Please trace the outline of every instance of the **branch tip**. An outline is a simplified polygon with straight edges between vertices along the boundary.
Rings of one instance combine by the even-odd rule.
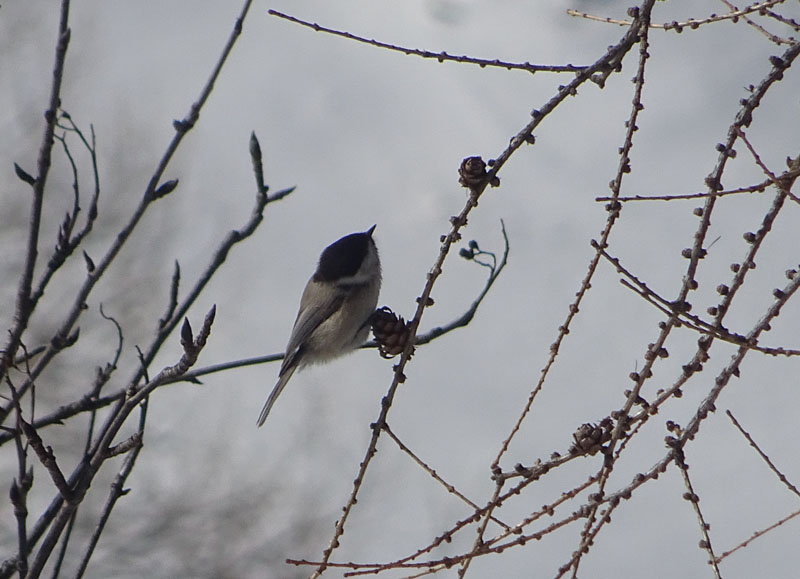
[[[90,274],[91,273],[95,270],[95,265],[93,261],[85,250],[83,250],[83,256],[86,263],[87,270]]]
[[[184,317],[184,322],[181,329],[181,343],[185,349],[193,348],[193,334],[190,322],[189,323],[188,317]]]
[[[159,199],[171,193],[176,188],[179,183],[179,179],[172,179],[174,180],[169,180],[163,183],[154,191],[153,196],[153,200]]]
[[[29,174],[16,163],[14,163],[15,172],[18,178],[27,184],[31,186],[35,185],[36,181],[36,178]]]

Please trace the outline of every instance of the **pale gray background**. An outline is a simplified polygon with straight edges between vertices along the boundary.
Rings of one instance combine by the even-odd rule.
[[[247,146],[250,131],[258,133],[272,190],[297,184],[293,196],[268,208],[265,222],[252,240],[236,249],[191,316],[195,325],[214,302],[218,317],[200,365],[282,351],[301,292],[321,249],[337,237],[375,224],[385,273],[381,302],[410,317],[451,215],[460,211],[466,195],[457,182],[457,166],[466,155],[494,156],[569,76],[489,69],[404,56],[314,32],[267,15],[268,7],[386,42],[456,54],[549,64],[590,64],[624,33],[620,27],[568,17],[566,7],[624,18],[626,2],[421,1],[405,2],[274,2],[253,6],[239,41],[198,123],[165,175],[180,180],[179,189],[156,205],[118,263],[118,282],[101,284],[91,301],[82,342],[90,348],[85,365],[61,376],[42,377],[40,391],[52,387],[53,404],[70,398],[65,381],[79,390],[113,351],[113,330],[97,321],[98,304],[128,324],[123,362],[129,370],[165,303],[174,259],[179,259],[187,281],[200,271],[223,234],[247,221],[255,189]],[[207,377],[203,386],[171,385],[153,396],[144,450],[88,577],[289,577],[309,574],[280,564],[285,557],[318,559],[351,486],[391,376],[391,363],[363,350],[337,362],[296,375],[262,430],[254,422],[277,373],[277,365],[260,366]],[[502,251],[499,218],[505,219],[512,247],[509,265],[470,326],[418,350],[388,420],[399,436],[460,490],[482,505],[493,489],[488,466],[535,383],[591,257],[590,238],[597,237],[607,218],[600,197],[615,174],[633,87],[635,51],[603,90],[589,83],[541,125],[535,146],[522,149],[501,172],[502,188],[487,191],[464,233],[488,250]],[[94,122],[100,152],[101,220],[86,249],[99,255],[142,191],[173,132],[171,120],[183,117],[208,76],[240,8],[239,2],[75,2],[62,105],[84,129]],[[654,30],[640,126],[623,195],[700,192],[747,84],[759,82],[768,70],[767,57],[782,52],[751,28],[724,22],[679,35]],[[796,446],[797,362],[752,354],[686,454],[719,553],[797,508],[797,503],[734,430],[722,411],[730,407],[791,479],[800,480]],[[538,403],[503,463],[505,468],[567,449],[578,424],[598,420],[624,403],[623,392],[663,317],[618,283],[618,276],[604,263]],[[58,11],[54,2],[11,0],[0,8],[0,113],[4,245],[20,243],[27,193],[13,174],[13,160],[33,170],[49,88]],[[382,441],[335,560],[371,562],[398,558],[424,545],[469,511],[386,441]],[[679,472],[673,468],[622,507],[581,566],[581,577],[711,577]],[[609,250],[667,299],[676,296],[697,221],[691,211],[699,202],[626,204]],[[695,313],[717,302],[714,286],[730,281],[729,265],[745,253],[741,233],[757,228],[772,196],[729,198],[719,206],[709,240],[720,237],[701,266]],[[798,205],[784,211],[729,326],[745,333],[772,300],[769,291],[786,283],[781,273],[799,261]],[[664,420],[687,421],[732,350],[719,344],[707,370],[654,420],[613,473],[611,488],[619,487],[663,456]],[[784,156],[798,153],[800,83],[791,70],[758,112],[750,135],[773,170],[782,171]],[[530,546],[474,561],[470,577],[552,577],[577,544],[579,530],[574,525]],[[725,578],[798,577],[796,519],[725,561]],[[421,326],[426,329],[458,317],[482,287],[485,270],[452,255]],[[501,513],[513,524],[597,470],[597,456],[548,476]],[[695,335],[680,329],[644,396],[672,383],[694,349]],[[680,20],[726,10],[720,2],[659,2],[653,21]],[[764,342],[798,348],[799,307],[791,302]],[[3,320],[11,317],[19,256],[4,253]],[[741,146],[727,174],[740,185],[764,178]],[[72,202],[69,176],[62,158],[54,167],[53,204]],[[63,208],[54,208],[41,248],[50,248]],[[436,555],[463,552],[475,537],[469,532]],[[14,528],[10,505],[1,501],[0,530]],[[3,555],[14,550],[15,535],[2,530]],[[176,338],[159,363],[171,363],[180,350]],[[52,326],[43,315],[34,326],[45,337]],[[14,458],[3,456],[4,474]]]

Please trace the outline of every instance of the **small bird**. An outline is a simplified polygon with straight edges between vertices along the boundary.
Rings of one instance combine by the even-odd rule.
[[[320,257],[317,269],[308,282],[302,295],[297,316],[279,373],[279,377],[262,410],[257,423],[259,427],[263,425],[273,405],[295,371],[307,365],[326,362],[354,350],[363,344],[369,332],[372,316],[376,309],[381,283],[381,268],[377,249],[372,236],[375,229],[375,225],[366,231],[345,236],[325,248]]]

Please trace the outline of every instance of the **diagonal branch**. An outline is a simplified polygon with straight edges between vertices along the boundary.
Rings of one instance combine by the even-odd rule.
[[[799,497],[800,497],[800,490],[788,480],[784,473],[779,470],[769,457],[759,446],[752,437],[741,425],[731,412],[730,410],[726,410],[726,413],[734,425],[746,439],[750,445],[754,448],[768,466],[776,475],[783,484],[786,485],[789,490]]]
[[[790,520],[800,515],[800,508],[771,525],[755,532],[750,537],[731,549],[722,553],[715,561],[718,563],[740,549],[747,547],[751,542],[763,536],[769,532],[781,526]]]
[[[384,429],[389,437],[396,443],[399,449],[405,453],[421,468],[448,491],[475,510],[479,510],[480,507],[459,491],[451,484],[444,480],[440,475],[413,452],[410,448],[405,445],[386,423]],[[510,529],[509,525],[491,515],[491,519],[507,531]]]
[[[706,550],[710,557],[709,561],[716,579],[722,579],[716,557],[712,545],[709,533],[710,526],[707,522],[700,507],[700,498],[695,491],[688,472],[689,466],[686,462],[683,449],[676,448],[674,455],[674,463],[680,471],[687,491],[683,494],[683,498],[691,503],[699,524],[701,534],[703,538],[700,542],[701,547]]]

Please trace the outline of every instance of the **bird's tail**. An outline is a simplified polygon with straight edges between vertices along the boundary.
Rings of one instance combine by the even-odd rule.
[[[256,426],[261,427],[267,418],[270,411],[276,400],[297,368],[297,365],[292,365],[286,368],[284,372],[280,376],[276,384],[270,394],[260,414]]]

